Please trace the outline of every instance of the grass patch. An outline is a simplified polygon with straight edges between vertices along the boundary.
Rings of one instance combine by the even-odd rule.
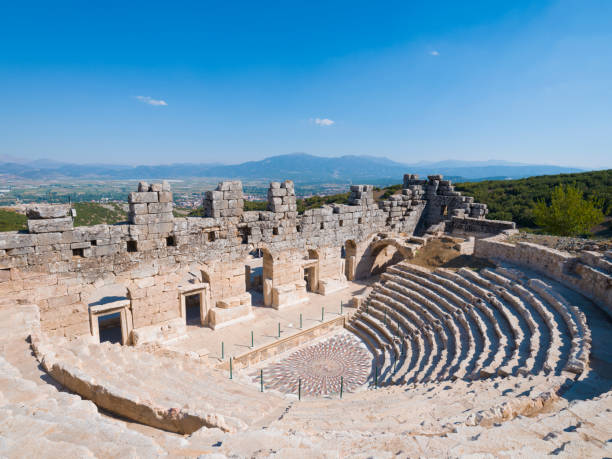
[[[27,230],[27,218],[26,216],[10,210],[0,209],[0,232],[15,231]]]

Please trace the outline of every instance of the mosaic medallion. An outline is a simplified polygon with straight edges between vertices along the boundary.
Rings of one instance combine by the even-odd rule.
[[[352,334],[344,333],[332,337],[313,345],[305,347],[291,354],[277,363],[271,364],[263,369],[265,387],[287,393],[297,394],[300,380],[302,396],[327,395],[339,393],[342,379],[344,392],[349,392],[366,383],[371,371],[372,356],[359,339]],[[253,382],[259,382],[259,373],[253,375]]]

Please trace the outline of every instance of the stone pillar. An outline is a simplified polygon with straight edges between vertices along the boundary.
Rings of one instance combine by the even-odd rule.
[[[162,183],[154,183],[150,185],[144,182],[138,183],[138,190],[129,194],[128,199],[129,207],[128,218],[128,222],[132,224],[140,226],[140,235],[152,235],[149,237],[156,237],[169,234],[174,228],[174,216],[172,213],[172,191],[170,191],[170,185],[166,180]]]
[[[203,202],[204,216],[213,218],[232,217],[238,217],[242,215],[244,207],[243,192],[241,181],[224,181],[219,183],[216,189],[212,191],[207,191]]]
[[[285,214],[281,217],[292,218],[297,218],[297,206],[293,181],[287,180],[281,183],[279,182],[271,182],[269,188],[267,197],[268,201],[268,210],[272,212]]]

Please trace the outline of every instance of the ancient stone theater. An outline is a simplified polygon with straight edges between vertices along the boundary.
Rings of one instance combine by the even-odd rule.
[[[32,205],[27,209],[28,231],[0,233],[0,457],[8,457],[408,457],[537,457],[541,456],[612,457],[612,252],[593,250],[563,251],[515,239],[515,223],[487,219],[487,206],[457,192],[443,176],[404,175],[402,190],[386,199],[376,199],[372,185],[351,185],[348,203],[328,205],[298,213],[293,182],[270,182],[267,211],[245,211],[241,182],[228,180],[205,194],[202,217],[175,218],[170,184],[141,182],[129,196],[129,220],[123,224],[74,227],[75,211],[68,205]]]

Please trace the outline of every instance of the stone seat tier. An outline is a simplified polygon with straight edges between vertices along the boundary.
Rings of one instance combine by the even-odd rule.
[[[446,358],[440,360],[437,366],[434,370],[435,379],[439,379],[455,362],[458,357],[456,340],[459,333],[454,326],[448,325],[451,322],[450,315],[442,311],[439,307],[417,292],[413,292],[394,280],[395,275],[387,275],[385,285],[388,289],[396,292],[403,297],[408,297],[416,304],[420,305],[421,310],[428,313],[428,319],[440,337],[443,346],[443,350],[446,354]]]
[[[201,427],[216,427],[228,431],[244,430],[251,422],[256,422],[279,406],[281,400],[271,395],[253,398],[254,388],[227,384],[227,376],[209,368],[198,360],[183,356],[172,358],[152,354],[135,348],[107,343],[92,344],[79,340],[69,342],[43,337],[32,337],[32,344],[44,368],[62,385],[95,402],[98,406],[130,419],[162,429],[182,433],[188,433]]]
[[[523,288],[531,292],[530,296],[534,304],[538,302],[543,303],[552,314],[558,316],[557,325],[563,322],[563,329],[567,331],[570,338],[570,349],[563,369],[579,374],[587,368],[591,342],[591,337],[584,313],[575,306],[569,304],[565,298],[551,285],[539,279],[532,279],[525,276],[519,277],[518,270],[504,269],[500,271],[483,270],[483,275],[495,282],[505,285],[516,285],[523,284]],[[512,281],[506,276],[513,275]]]
[[[460,298],[455,295],[439,284],[422,277],[414,275],[408,271],[401,269],[401,264],[388,268],[388,272],[396,275],[395,281],[407,287],[416,289],[420,293],[426,296],[445,308],[453,317],[452,323],[456,328],[460,330],[460,337],[455,341],[461,345],[460,352],[456,353],[460,363],[454,367],[449,368],[448,375],[453,378],[465,376],[470,362],[474,362],[477,354],[477,346],[482,344],[478,334],[473,332],[476,326],[464,312],[465,306],[465,302]]]
[[[477,298],[467,291],[450,280],[435,274],[424,268],[406,263],[401,263],[395,266],[407,273],[417,276],[415,280],[420,278],[430,281],[430,285],[436,285],[436,291],[450,302],[454,304],[463,311],[472,330],[476,349],[468,366],[468,377],[478,377],[483,361],[493,355],[491,344],[492,339],[494,335],[490,330],[492,326],[487,328],[486,323],[483,319],[482,314],[475,309],[473,305]]]
[[[459,309],[453,306],[435,292],[430,290],[426,287],[405,278],[399,273],[389,268],[388,273],[383,273],[382,278],[390,281],[387,285],[391,287],[395,285],[399,287],[401,292],[424,305],[436,314],[442,321],[450,338],[447,340],[452,348],[452,359],[448,364],[444,372],[440,375],[440,379],[444,379],[454,372],[458,367],[462,356],[464,357],[468,350],[463,348],[464,346],[471,343],[469,336],[464,327],[469,328],[466,324],[457,321],[455,315]]]
[[[352,319],[349,325],[357,331],[358,336],[364,336],[367,341],[371,342],[376,349],[374,364],[374,367],[379,368],[384,368],[389,362],[388,352],[386,350],[384,342],[381,341],[378,334],[368,323],[361,319],[359,314],[356,314]],[[374,370],[373,368],[372,378],[374,374]]]
[[[418,376],[421,380],[426,380],[433,370],[433,362],[440,358],[438,354],[438,340],[430,324],[422,319],[422,317],[417,314],[414,309],[410,309],[410,305],[402,303],[382,292],[376,291],[371,303],[374,310],[378,309],[383,311],[387,311],[387,316],[396,311],[401,314],[405,314],[407,318],[417,318],[413,324],[417,328],[417,332],[422,334],[427,344],[427,347],[419,369]]]
[[[0,457],[31,457],[34,450],[46,457],[160,457],[165,455],[165,451],[152,439],[140,433],[126,428],[124,423],[102,416],[94,404],[75,395],[57,391],[53,385],[38,384],[31,380],[23,378],[19,370],[9,363],[0,355],[0,436]]]
[[[563,318],[571,336],[571,344],[570,355],[565,370],[579,374],[586,370],[588,365],[591,343],[591,333],[586,320],[586,315],[575,306],[571,304],[558,292],[549,284],[539,279],[530,279],[528,285],[550,304]]]
[[[467,289],[461,286],[453,279],[447,278],[449,273],[443,270],[430,273],[432,279],[439,279],[441,283],[453,290],[456,295],[460,295],[464,300],[467,311],[472,314],[476,322],[479,323],[483,334],[483,340],[485,345],[485,349],[478,358],[472,377],[488,377],[496,373],[498,368],[504,360],[506,353],[507,343],[507,339],[502,332],[497,319],[494,314],[492,309],[487,307],[485,303],[478,297],[474,295]]]
[[[396,355],[393,348],[394,342],[385,328],[383,324],[378,321],[372,314],[366,314],[360,313],[356,320],[363,329],[369,329],[371,335],[375,337],[376,342],[381,346],[381,352],[383,353],[383,357],[379,367],[374,369],[379,381],[383,381],[391,372],[396,358]]]
[[[464,286],[480,296],[490,309],[502,316],[513,336],[512,351],[504,366],[499,368],[498,372],[503,375],[514,374],[520,371],[530,371],[535,372],[535,356],[540,346],[540,332],[531,314],[517,298],[500,291],[475,272],[465,269],[460,269],[457,273],[455,279]],[[529,347],[528,352],[521,356],[521,343],[524,343],[529,336]],[[541,343],[544,350],[545,343]]]
[[[384,311],[386,310],[386,306],[379,302],[375,297],[371,297],[366,308],[366,312],[363,314],[370,314],[377,317],[384,322]],[[414,336],[415,332],[406,321],[402,321],[402,326],[403,328],[402,335],[408,334]],[[391,321],[395,323],[402,318],[394,311],[389,311],[389,316],[387,317],[388,323]],[[423,354],[422,349],[412,346],[413,351],[418,352],[421,357]],[[397,334],[397,326],[390,332]],[[407,344],[408,343],[404,343],[405,350],[403,354],[406,354]],[[401,358],[406,359],[406,355]],[[389,373],[390,378],[393,373]],[[400,367],[403,368],[404,364]]]
[[[487,274],[491,271],[483,270],[480,275],[472,273],[467,275],[472,277],[477,282],[486,287],[492,291],[496,291],[508,304],[512,306],[513,311],[518,312],[529,328],[531,336],[530,341],[530,356],[524,366],[527,371],[531,366],[531,372],[536,372],[541,370],[549,371],[548,360],[548,356],[550,355],[551,339],[553,332],[550,328],[547,318],[547,314],[543,314],[540,307],[535,307],[528,301],[524,301],[524,294],[522,297],[514,286],[519,284],[501,276],[492,276]]]

